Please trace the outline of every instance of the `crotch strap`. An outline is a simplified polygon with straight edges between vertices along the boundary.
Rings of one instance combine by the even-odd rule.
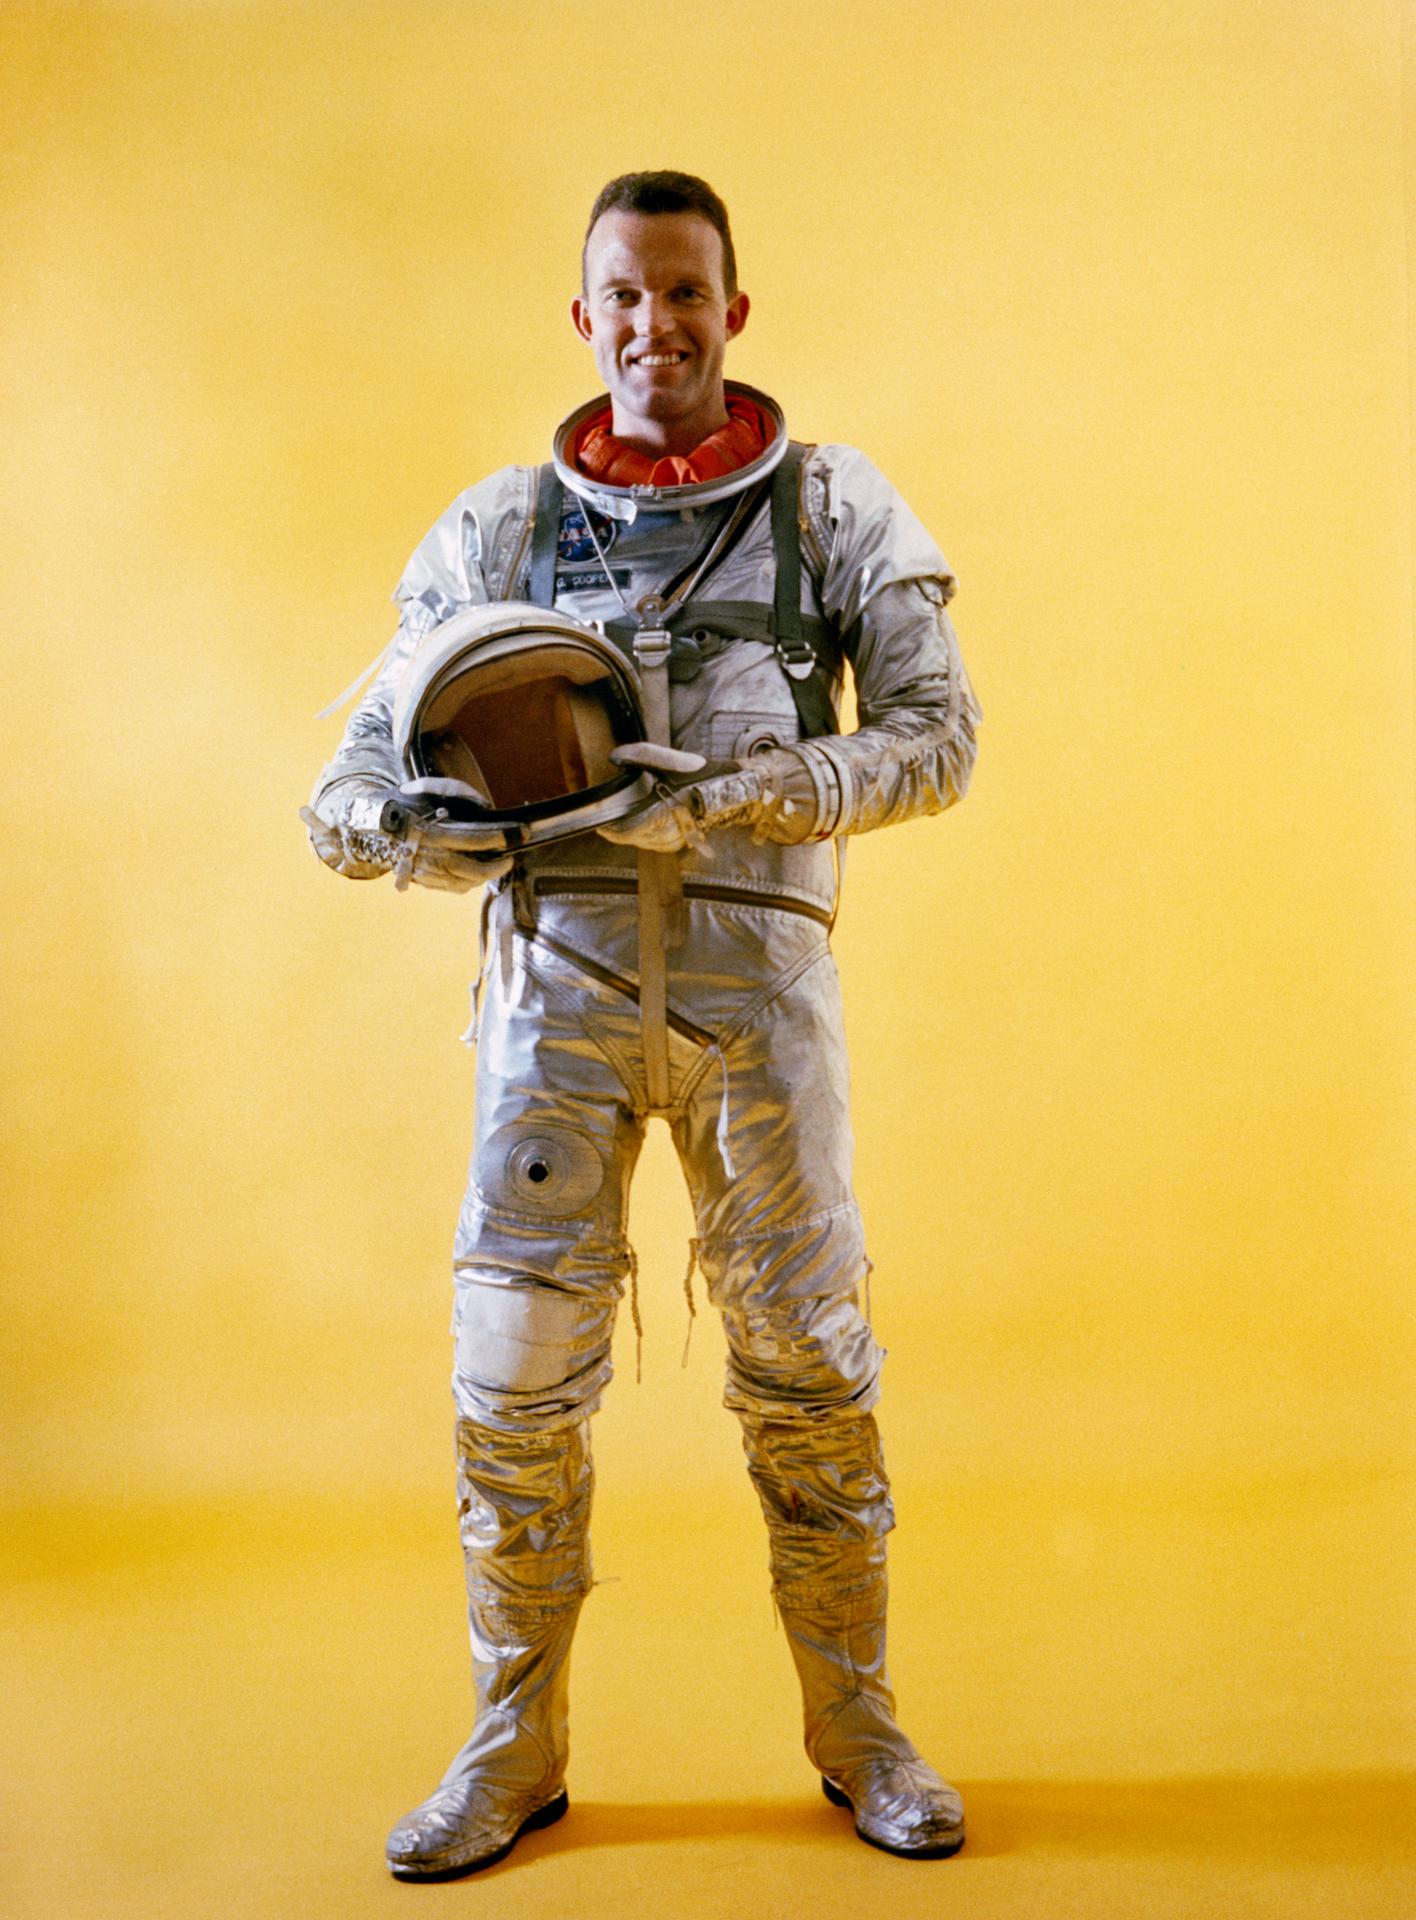
[[[642,850],[638,852],[638,910],[640,1013],[647,1100],[649,1108],[664,1111],[670,1104],[667,1007],[667,953],[683,939],[684,903],[679,855]],[[633,637],[634,656],[640,673],[647,739],[653,744],[671,746],[668,664],[672,638],[662,622],[662,604],[651,594],[640,603],[641,625]]]

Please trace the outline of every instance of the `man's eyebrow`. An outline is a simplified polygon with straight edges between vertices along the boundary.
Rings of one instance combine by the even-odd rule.
[[[621,288],[637,289],[640,283],[633,276],[609,275],[598,283],[602,290],[615,290]],[[690,274],[677,276],[668,284],[673,288],[686,286],[701,290],[708,289],[711,283],[704,277],[700,277]]]

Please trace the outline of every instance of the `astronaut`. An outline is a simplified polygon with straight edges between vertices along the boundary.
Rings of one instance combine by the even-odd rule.
[[[727,1391],[768,1528],[772,1589],[802,1687],[807,1755],[863,1840],[909,1858],[943,1858],[964,1842],[963,1806],[897,1726],[886,1668],[886,1535],[895,1522],[874,1416],[882,1358],[860,1304],[869,1264],[852,1186],[846,1052],[830,938],[844,837],[951,807],[966,792],[980,717],[946,609],[955,581],[935,542],[875,467],[850,446],[794,444],[776,402],[723,376],[724,349],[747,321],[725,208],[704,181],[663,171],[612,180],[592,209],[573,320],[609,390],[563,422],[545,467],[507,467],[460,494],[418,546],[399,584],[400,627],[304,812],[317,853],[340,874],[463,890],[484,884],[474,1151],[454,1251],[456,1452],[477,1710],[472,1732],[433,1795],[393,1828],[386,1859],[399,1879],[447,1879],[485,1865],[566,1810],[568,1656],[590,1573],[591,1417],[608,1382],[615,1310],[635,1270],[624,1230],[629,1183],[649,1118],[668,1121],[693,1201],[694,1258],[727,1331]],[[476,700],[447,698],[449,662],[480,660]],[[859,727],[843,736],[835,714],[847,663],[855,681]],[[430,804],[457,811],[461,826],[428,828]]]

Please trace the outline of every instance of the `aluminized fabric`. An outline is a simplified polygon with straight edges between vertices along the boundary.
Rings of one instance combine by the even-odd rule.
[[[511,1432],[577,1422],[596,1407],[609,1377],[614,1312],[632,1267],[625,1225],[630,1178],[643,1141],[647,1103],[636,987],[637,923],[633,896],[537,898],[534,930],[516,927],[512,889],[504,887],[492,903],[489,974],[481,1017],[473,1159],[456,1239],[455,1396],[462,1416]],[[695,1210],[697,1260],[728,1332],[727,1404],[751,1418],[818,1421],[874,1404],[882,1356],[858,1308],[866,1251],[852,1190],[848,1082],[836,971],[820,919],[772,905],[688,898],[686,941],[669,958],[670,1124]],[[574,1136],[594,1153],[601,1177],[559,1203],[550,1177],[529,1193],[522,1141]]]
[[[571,1642],[583,1597],[592,1582],[587,1531],[593,1480],[587,1427],[583,1424],[550,1432],[509,1435],[461,1421],[457,1431],[458,1483],[476,1702],[474,1730],[431,1796],[394,1826],[387,1843],[386,1860],[397,1877],[449,1878],[500,1857],[527,1826],[547,1823],[564,1811],[564,1780],[568,1751],[568,1665]]]
[[[791,686],[764,625],[774,600],[775,554],[766,502],[695,597],[747,607],[742,634],[677,634],[670,657],[672,745],[718,763],[774,748],[797,755],[810,777],[809,834],[784,845],[746,825],[718,825],[680,854],[686,933],[669,957],[669,1120],[695,1210],[697,1258],[728,1332],[727,1404],[738,1413],[772,1541],[774,1586],[804,1691],[808,1752],[873,1843],[927,1857],[960,1844],[961,1808],[896,1726],[884,1661],[884,1536],[893,1518],[872,1419],[882,1357],[858,1306],[868,1262],[852,1188],[847,1073],[838,988],[826,932],[837,889],[830,839],[951,807],[967,790],[979,714],[946,609],[955,581],[936,544],[882,475],[854,448],[813,448],[801,465],[802,611],[825,648],[820,664],[837,690],[851,662],[861,724],[854,734],[803,741]],[[650,1110],[642,1058],[634,855],[589,833],[529,852],[494,892],[481,1014],[475,1148],[455,1244],[454,1391],[464,1433],[508,1479],[508,1517],[469,1530],[474,1659],[509,1676],[485,1718],[407,1843],[429,1861],[507,1834],[515,1811],[551,1809],[563,1759],[563,1675],[578,1578],[558,1528],[577,1508],[571,1477],[551,1493],[527,1454],[513,1471],[504,1445],[526,1438],[572,1451],[609,1378],[613,1317],[634,1263],[624,1234],[628,1188]],[[459,495],[416,550],[398,587],[400,627],[315,796],[353,776],[400,781],[390,722],[400,675],[424,634],[459,612],[525,592],[537,471],[512,466]],[[566,475],[577,494],[563,519],[555,606],[583,621],[609,620],[663,586],[702,541],[696,506],[663,488],[651,502]],[[599,509],[612,588],[591,551],[586,515]]]
[[[850,655],[860,722],[857,732],[803,742],[787,675],[768,640],[701,632],[675,636],[670,664],[673,746],[718,762],[774,746],[792,748],[814,772],[818,812],[806,844],[779,845],[743,827],[723,827],[682,854],[684,874],[752,884],[831,906],[836,880],[828,839],[947,809],[967,791],[980,715],[946,608],[956,584],[946,558],[905,502],[864,454],[846,445],[821,445],[807,453],[801,469],[803,616],[828,623],[846,642],[829,644],[821,665],[838,690]],[[315,793],[353,773],[374,774],[395,785],[404,777],[392,732],[393,703],[407,661],[428,631],[466,609],[520,597],[525,589],[536,492],[536,468],[508,466],[458,496],[414,551],[397,589],[400,626]],[[601,507],[612,521],[606,555],[619,590],[609,587],[595,558],[558,565],[556,609],[585,622],[611,619],[665,582],[702,541],[699,511],[676,508],[670,497],[693,489],[660,489],[653,510],[579,478],[583,508]],[[771,610],[775,572],[770,512],[765,501],[734,548],[701,583],[695,596]],[[528,872],[589,872],[635,879],[635,863],[625,848],[588,833],[527,854]]]
[[[828,1796],[852,1808],[860,1836],[887,1850],[925,1859],[956,1852],[965,1837],[962,1798],[930,1768],[897,1724],[886,1662],[887,1573],[885,1536],[895,1520],[875,1420],[869,1416],[810,1425],[775,1426],[745,1420],[743,1432],[749,1468],[768,1526],[774,1594],[803,1692],[805,1751],[828,1785]]]

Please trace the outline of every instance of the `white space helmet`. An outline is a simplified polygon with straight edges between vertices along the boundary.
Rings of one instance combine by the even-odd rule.
[[[630,813],[653,794],[653,777],[639,765],[621,765],[611,757],[616,749],[644,741],[645,728],[638,674],[632,661],[594,628],[563,614],[523,602],[497,602],[454,616],[428,633],[415,651],[400,681],[393,714],[393,741],[406,773],[402,792],[442,816],[423,826],[423,835],[445,845],[510,851],[579,834]]]

